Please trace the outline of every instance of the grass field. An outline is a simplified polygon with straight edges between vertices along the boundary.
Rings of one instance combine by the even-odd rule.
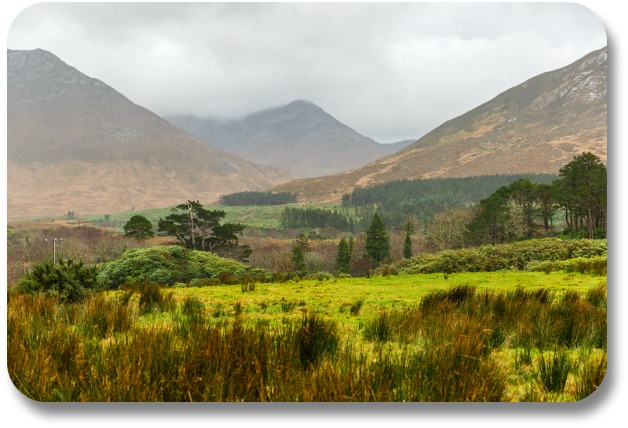
[[[476,286],[478,290],[509,291],[521,286],[526,291],[532,291],[541,288],[546,288],[558,293],[564,293],[568,290],[582,294],[593,288],[606,285],[606,277],[555,272],[548,274],[536,272],[502,271],[504,272],[409,275],[363,278],[336,278],[322,281],[310,280],[289,281],[285,283],[256,284],[254,292],[243,293],[240,285],[195,288],[197,287],[171,289],[179,299],[191,296],[199,297],[208,308],[217,307],[231,308],[238,301],[243,308],[243,312],[253,317],[260,315],[287,314],[280,309],[282,302],[299,302],[293,310],[289,311],[290,315],[299,316],[305,311],[318,313],[354,325],[367,318],[375,316],[379,311],[416,306],[427,293],[459,285],[469,285]],[[364,300],[360,316],[349,316],[348,311],[340,312],[339,308],[352,304],[360,299]]]
[[[281,229],[281,214],[285,207],[297,206],[301,208],[319,208],[332,210],[341,208],[340,204],[322,203],[318,203],[313,205],[309,204],[304,205],[298,204],[292,204],[273,206],[229,206],[214,204],[203,207],[210,210],[222,210],[226,212],[225,222],[244,223],[248,228],[258,230]],[[171,213],[171,207],[164,208],[128,211],[109,215],[108,219],[105,219],[104,215],[91,215],[81,216],[81,220],[91,223],[97,226],[101,226],[105,225],[121,231],[123,227],[133,215],[142,215],[156,225],[160,218],[164,218]]]
[[[59,304],[51,299],[21,294],[9,297],[8,314],[9,374],[18,388],[34,400],[47,401],[576,401],[588,395],[598,387],[606,370],[606,277],[588,274],[504,271],[488,273],[424,274],[363,278],[339,278],[236,285],[110,291],[78,304]]]

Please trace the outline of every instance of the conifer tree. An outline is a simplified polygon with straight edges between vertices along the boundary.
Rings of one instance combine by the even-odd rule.
[[[340,273],[348,273],[351,257],[351,255],[347,241],[344,237],[339,242],[337,255],[336,260],[336,267]]]
[[[374,261],[376,265],[384,261],[390,260],[391,256],[391,250],[390,239],[385,229],[384,223],[380,214],[377,212],[373,215],[373,220],[370,226],[366,232],[366,254]]]
[[[412,245],[412,243],[409,231],[407,231],[406,234],[404,242],[403,255],[404,258],[409,259],[413,256]]]
[[[414,231],[415,227],[411,219],[408,219],[405,226],[406,234],[404,242],[403,253],[403,257],[407,259],[411,258],[413,256],[412,247],[411,235]]]

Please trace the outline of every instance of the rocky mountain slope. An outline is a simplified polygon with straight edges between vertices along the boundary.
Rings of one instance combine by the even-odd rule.
[[[606,162],[607,152],[607,48],[593,52],[566,67],[539,75],[500,94],[491,100],[466,113],[443,124],[401,151],[354,170],[319,178],[298,180],[278,186],[275,190],[298,192],[303,200],[338,200],[343,193],[351,191],[355,186],[365,186],[406,178],[459,177],[482,175],[521,173],[555,173],[574,156],[589,150]]]
[[[38,49],[30,51],[8,51],[8,143],[7,148],[8,218],[60,215],[71,211],[81,214],[113,213],[136,208],[164,207],[190,199],[198,199],[204,203],[211,202],[224,193],[246,190],[262,190],[294,178],[284,170],[252,163],[213,147],[173,125],[146,109],[133,103],[103,82],[85,75],[47,51]]]
[[[380,144],[371,139],[361,135],[351,128],[339,121],[311,102],[302,100],[298,100],[281,107],[267,109],[236,120],[222,121],[211,119],[202,119],[192,116],[181,116],[167,118],[170,122],[217,147],[246,159],[266,165],[278,166],[299,177],[316,177],[343,171],[365,165],[372,161],[397,151],[409,143]]]

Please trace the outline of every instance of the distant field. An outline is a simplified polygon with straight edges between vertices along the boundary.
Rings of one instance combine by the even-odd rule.
[[[297,206],[305,208],[323,208],[332,210],[341,208],[340,204],[324,203],[318,204],[294,204],[271,206],[242,206],[206,205],[205,208],[212,210],[222,210],[226,212],[225,222],[230,222],[241,223],[252,229],[262,230],[277,229],[281,229],[281,214],[285,207],[290,206]],[[80,218],[93,224],[99,226],[109,226],[121,231],[123,227],[133,215],[142,215],[156,225],[160,218],[163,218],[171,213],[171,207],[163,208],[142,210],[128,211],[116,214],[110,214],[108,219],[105,219],[104,215],[82,216]]]

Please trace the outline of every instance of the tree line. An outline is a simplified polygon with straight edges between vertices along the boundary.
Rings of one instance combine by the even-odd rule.
[[[598,157],[589,152],[577,156],[559,170],[559,178],[549,184],[532,182],[529,178],[520,179],[510,184],[499,188],[475,207],[471,220],[466,227],[466,239],[468,245],[496,244],[510,242],[517,239],[527,239],[542,235],[547,236],[553,229],[553,218],[559,212],[563,212],[566,231],[576,236],[590,238],[606,236],[607,222],[607,168]]]
[[[220,204],[228,206],[268,206],[288,204],[297,202],[297,196],[295,193],[285,192],[274,193],[269,191],[243,191],[220,196]]]
[[[557,177],[551,174],[516,174],[514,175],[497,175],[457,178],[410,179],[398,180],[367,187],[356,187],[353,191],[342,196],[342,204],[345,209],[353,208],[356,215],[363,219],[364,224],[356,224],[357,230],[366,230],[369,221],[375,211],[379,211],[388,226],[396,228],[403,226],[408,216],[411,215],[424,222],[432,218],[437,213],[456,208],[461,208],[477,203],[488,196],[498,188],[524,178],[540,183],[549,183]]]
[[[335,210],[330,210],[318,208],[308,208],[286,207],[281,214],[281,224],[283,228],[333,228],[338,230],[352,232],[356,230],[353,218]]]

